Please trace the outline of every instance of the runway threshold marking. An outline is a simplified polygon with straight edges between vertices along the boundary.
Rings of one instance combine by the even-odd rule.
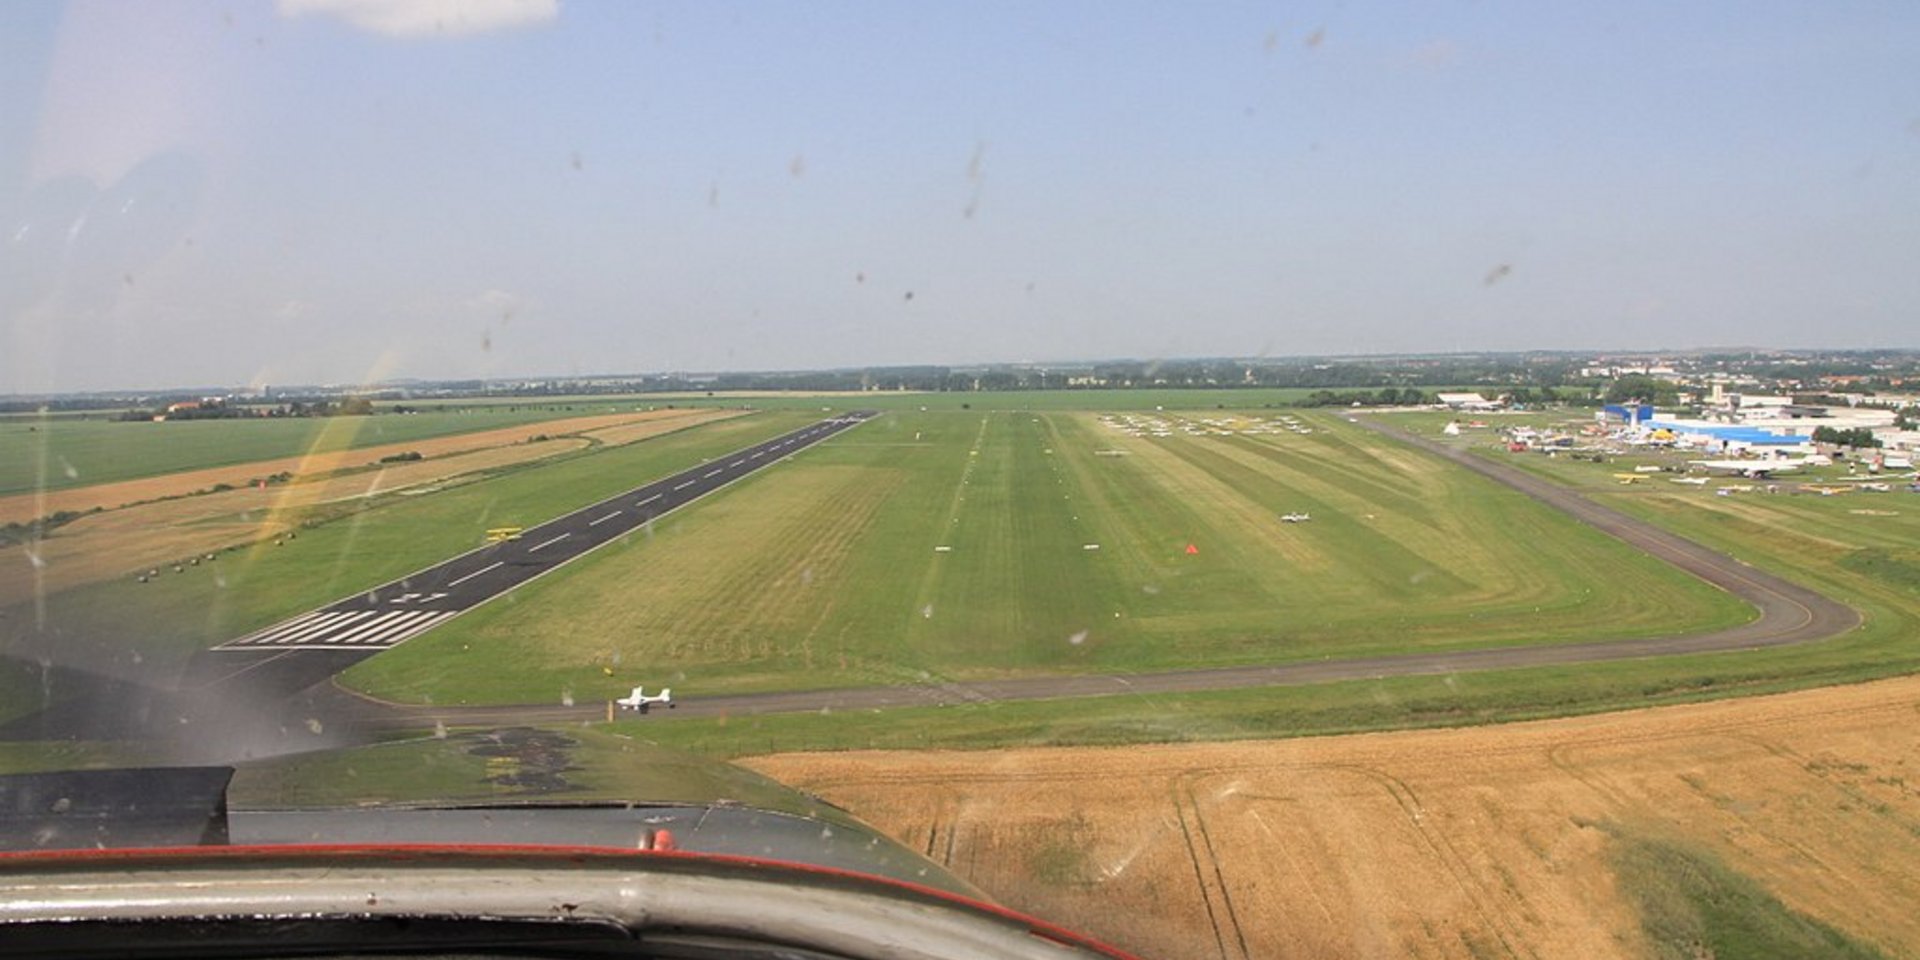
[[[456,615],[458,610],[404,610],[340,612],[336,611],[319,613],[222,646],[226,650],[243,645],[252,650],[342,649],[346,648],[371,649],[391,647]]]
[[[562,533],[558,535],[529,548],[529,553],[535,552],[569,537],[571,533]]]
[[[246,635],[232,642],[232,646],[248,645],[270,634],[284,630],[295,629],[316,619],[327,616],[323,611],[314,611],[269,628]]]
[[[497,561],[487,566],[452,581],[447,584],[448,587],[454,587],[474,578],[491,571],[504,565],[504,561]]]
[[[352,629],[338,632],[330,631],[320,637],[317,641],[324,644],[334,644],[339,643],[350,644],[357,643],[363,635],[377,635],[395,622],[405,623],[416,611],[391,611],[366,622],[353,625]],[[282,641],[282,645],[290,645],[296,643],[292,638]]]
[[[318,618],[304,622],[291,623],[259,633],[237,643],[248,645],[268,645],[291,641],[296,642],[302,638],[326,632],[338,626],[370,615],[370,613],[335,613],[321,614]]]
[[[455,611],[408,611],[408,616],[392,622],[377,625],[367,624],[339,641],[344,644],[366,647],[381,646],[390,646],[427,629],[441,621],[454,615]]]

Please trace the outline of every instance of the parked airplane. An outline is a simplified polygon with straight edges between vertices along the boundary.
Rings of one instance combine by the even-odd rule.
[[[1691,465],[1705,468],[1710,471],[1726,471],[1737,475],[1755,479],[1764,479],[1771,475],[1796,471],[1807,464],[1807,459],[1774,461],[1760,460],[1700,460],[1688,461]]]
[[[614,702],[624,709],[634,709],[643,714],[647,714],[651,705],[658,704],[673,708],[670,688],[663,688],[658,696],[649,696],[644,694],[644,686],[636,686],[628,697],[619,699]]]
[[[1644,475],[1636,473],[1615,473],[1613,476],[1620,484],[1627,485],[1639,483],[1646,479]]]
[[[1293,523],[1311,521],[1310,515],[1306,513],[1288,513],[1282,515],[1280,519],[1284,522]]]

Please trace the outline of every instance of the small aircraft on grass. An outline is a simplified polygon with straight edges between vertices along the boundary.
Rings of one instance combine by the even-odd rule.
[[[1280,519],[1284,522],[1289,523],[1307,522],[1311,520],[1310,514],[1304,513],[1289,513],[1281,515]]]
[[[628,697],[618,699],[614,702],[622,709],[633,709],[645,715],[651,706],[657,704],[673,708],[670,688],[663,688],[657,696],[644,695],[644,686],[636,686]]]
[[[1689,464],[1711,471],[1722,471],[1752,479],[1764,479],[1772,475],[1794,472],[1805,467],[1830,465],[1832,461],[1828,458],[1812,455],[1798,459],[1752,460],[1691,460]]]

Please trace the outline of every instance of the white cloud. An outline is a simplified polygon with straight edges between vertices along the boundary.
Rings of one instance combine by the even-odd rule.
[[[460,37],[492,31],[541,25],[555,20],[559,12],[558,0],[276,0],[277,11],[284,17],[298,17],[312,14],[335,17],[359,29],[391,37]]]

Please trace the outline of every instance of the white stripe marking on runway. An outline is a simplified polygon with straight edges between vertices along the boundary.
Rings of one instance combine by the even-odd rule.
[[[457,586],[467,581],[500,567],[504,565],[504,561],[498,561],[448,583],[449,588]]]
[[[402,637],[413,635],[449,613],[438,611],[409,611],[403,619],[356,631],[356,636],[343,642],[365,647],[390,645]]]
[[[371,615],[376,611],[347,612],[329,611],[303,623],[287,625],[257,636],[249,644],[256,646],[276,646],[299,642],[309,637],[325,634],[342,625]]]
[[[417,619],[408,624],[404,629],[381,638],[379,644],[386,647],[396,646],[400,643],[430,629],[445,620],[454,616],[458,611],[433,612],[423,619]]]
[[[372,616],[378,611],[359,611],[361,612],[335,613],[324,623],[317,623],[297,631],[287,632],[273,638],[271,645],[282,645],[297,644],[319,636],[324,636],[355,622]]]
[[[605,515],[589,522],[589,526],[595,526],[612,519],[620,515],[619,511],[615,511]]]
[[[332,631],[314,641],[328,645],[357,643],[360,637],[379,632],[398,619],[402,621],[415,615],[416,611],[390,611],[372,620],[353,625],[351,629]]]
[[[663,495],[661,494],[657,494],[640,501],[636,502],[635,507],[643,507],[651,503],[660,499]]]
[[[538,551],[546,547],[569,537],[571,533],[562,533],[530,548],[529,553]]]
[[[323,615],[323,611],[312,611],[292,620],[277,624],[253,633],[224,645],[229,647],[250,644],[256,641],[296,627],[301,624]]]

